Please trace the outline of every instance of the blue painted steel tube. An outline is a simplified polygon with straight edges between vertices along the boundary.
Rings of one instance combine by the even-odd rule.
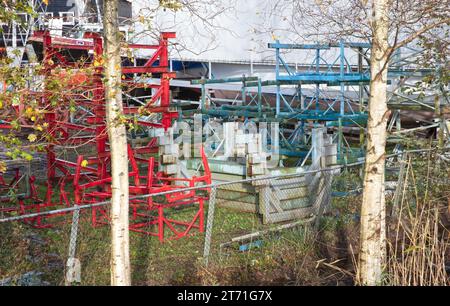
[[[280,101],[281,89],[279,83],[277,83],[277,87],[276,104],[276,117],[278,117],[278,115],[280,112]],[[279,78],[279,69],[280,53],[280,49],[278,48],[276,48],[276,80],[280,79]],[[276,42],[279,43],[279,41]]]
[[[269,43],[268,46],[269,48],[290,49],[329,49],[333,47],[339,47],[340,45],[336,43],[318,44],[289,44],[279,43],[279,41],[275,42],[277,43]],[[371,44],[369,43],[357,42],[343,42],[344,46],[346,47],[359,48],[357,47],[367,48],[371,48]]]
[[[258,79],[258,102],[257,100],[258,104],[258,114],[261,118],[262,114],[262,90],[261,79]]]
[[[318,82],[316,85],[316,92],[315,97],[316,101],[315,105],[316,107],[316,111],[318,111],[320,107],[319,103],[320,89],[320,85]],[[320,49],[316,49],[316,72],[319,76],[320,74]]]
[[[340,76],[343,80],[345,71],[344,72],[345,64],[345,57],[344,44],[342,40],[340,42]],[[343,115],[344,115],[345,111],[345,103],[344,94],[345,90],[344,83],[341,83],[340,86],[341,93],[340,102],[340,114]]]

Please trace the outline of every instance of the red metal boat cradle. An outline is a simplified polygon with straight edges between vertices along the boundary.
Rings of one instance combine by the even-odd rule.
[[[63,205],[71,206],[69,187],[73,186],[73,197],[76,205],[83,205],[108,200],[111,196],[111,179],[109,171],[110,154],[108,148],[105,118],[105,92],[102,77],[103,39],[96,33],[86,33],[83,39],[53,37],[46,31],[38,31],[30,38],[31,42],[42,43],[43,55],[44,92],[33,94],[40,99],[41,108],[45,110],[45,121],[48,125],[47,130],[51,143],[47,145],[47,173],[46,194],[43,200],[37,201],[37,193],[34,184],[35,178],[31,176],[32,191],[29,197],[32,201],[20,201],[18,211],[22,214],[47,210]],[[176,178],[154,170],[158,162],[149,154],[158,152],[156,138],[152,138],[146,145],[139,147],[128,146],[128,152],[131,169],[129,173],[130,181],[130,230],[158,237],[161,242],[167,239],[176,239],[189,235],[194,228],[203,233],[204,201],[208,199],[208,188],[182,190],[188,187],[211,184],[211,176],[206,157],[202,148],[201,152],[204,175],[190,178]],[[175,37],[175,33],[162,33],[158,45],[126,44],[127,49],[146,49],[153,50],[152,56],[141,66],[129,66],[122,64],[123,86],[131,88],[152,88],[155,92],[143,107],[124,105],[124,113],[128,115],[136,115],[145,111],[151,113],[160,113],[160,122],[137,121],[138,126],[168,129],[179,113],[170,108],[170,80],[176,75],[168,70],[168,40]],[[70,71],[76,80],[67,85],[67,93],[59,96],[59,100],[55,103],[51,85],[46,79],[58,72]],[[78,147],[88,146],[95,143],[95,149],[85,154],[65,158],[57,157],[57,148]],[[91,208],[91,220],[94,227],[108,222],[108,209],[104,207]],[[55,224],[51,220],[57,214],[26,219],[27,223],[37,227],[50,227]],[[144,76],[159,74],[160,84],[144,84],[134,81],[136,76]],[[72,123],[69,119],[68,100],[75,101],[76,106],[83,109],[83,113],[72,113]],[[85,52],[91,56],[83,61],[71,59],[70,50]],[[179,208],[188,207],[192,212],[188,220],[177,219]],[[158,197],[148,196],[144,199],[132,198],[141,195],[150,195],[169,191],[174,191]],[[59,199],[55,200],[55,189],[59,189]],[[91,74],[76,73],[90,69]]]

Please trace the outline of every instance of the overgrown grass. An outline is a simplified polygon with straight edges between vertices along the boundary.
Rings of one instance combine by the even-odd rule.
[[[262,235],[250,241],[220,246],[235,237],[262,229],[261,220],[254,214],[244,213],[221,207],[216,208],[209,265],[205,266],[203,259],[204,235],[200,234],[178,240],[160,243],[157,238],[130,232],[132,280],[134,285],[269,285],[354,285],[359,237],[359,212],[361,200],[360,195],[333,198],[331,210],[320,220],[320,230],[316,231],[311,227],[299,226],[291,229]],[[433,156],[423,156],[411,160],[398,218],[390,218],[393,195],[387,196],[388,216],[388,258],[385,283],[398,285],[415,284],[448,284],[448,276],[444,272],[450,261],[448,249],[448,225],[441,219],[450,199],[448,185],[449,167],[442,162],[436,162]],[[71,215],[60,217],[66,223],[51,229],[35,229],[21,223],[0,223],[0,279],[33,271],[43,272],[43,280],[52,285],[63,285],[69,243]],[[80,225],[76,255],[82,263],[81,285],[108,285],[110,281],[110,232],[108,226],[93,228],[89,221],[89,213],[83,213]],[[360,185],[359,172],[348,170],[334,184],[335,190],[344,191],[352,190]],[[172,211],[179,216],[188,215],[193,212],[189,209]],[[245,251],[239,249],[243,245],[247,247]]]
[[[448,179],[450,175],[450,167],[442,160],[438,159],[431,153],[420,159],[409,157],[407,163],[405,182],[402,187],[399,207],[393,207],[394,213],[388,228],[388,257],[385,283],[392,285],[450,285],[450,280],[447,270],[450,266],[450,191],[448,187]]]
[[[58,218],[60,222],[66,221],[55,228],[43,229],[36,229],[22,223],[8,223],[0,225],[1,238],[0,243],[0,279],[21,274],[33,270],[44,272],[44,280],[55,285],[64,285],[64,264],[67,259],[69,246],[71,219],[70,215]],[[196,270],[197,263],[203,254],[204,235],[197,233],[192,236],[176,240],[169,240],[161,244],[156,237],[130,232],[130,251],[133,283],[137,285],[190,284],[200,283]],[[109,263],[110,257],[110,231],[108,226],[93,228],[90,223],[89,211],[85,211],[81,217],[77,242],[77,251],[76,255],[80,260],[82,268],[82,285],[108,285],[110,281]],[[214,228],[214,236],[237,231],[245,233],[251,230],[253,221],[249,220],[252,215],[231,211],[217,210],[216,218],[217,222]],[[47,268],[48,260],[44,258],[36,257],[28,251],[33,247],[38,248],[41,254],[49,254],[60,263],[58,267],[52,268]],[[188,208],[171,212],[179,217],[191,215],[193,210]],[[38,237],[43,243],[36,246],[32,240],[25,238],[31,235]],[[226,219],[232,222],[220,222]]]
[[[199,265],[199,275],[204,285],[317,285],[330,283],[322,274],[322,268],[318,268],[318,261],[322,258],[315,242],[317,236],[310,227],[300,227],[262,236],[254,240],[261,241],[261,247],[251,248],[247,251],[239,251],[237,243],[224,251],[221,255],[211,259],[208,266]]]

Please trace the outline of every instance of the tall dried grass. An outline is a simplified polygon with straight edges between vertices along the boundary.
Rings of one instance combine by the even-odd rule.
[[[447,172],[433,163],[429,157],[426,166],[414,172],[410,158],[409,160],[399,210],[397,217],[390,222],[387,246],[388,254],[386,270],[386,284],[404,286],[421,286],[450,285],[450,280],[446,270],[446,262],[449,258],[449,232],[440,221],[445,206],[445,190],[446,186],[437,186],[436,179],[441,174]],[[444,190],[444,197],[438,190]],[[426,173],[419,172],[426,169]],[[419,177],[425,179],[417,179]]]

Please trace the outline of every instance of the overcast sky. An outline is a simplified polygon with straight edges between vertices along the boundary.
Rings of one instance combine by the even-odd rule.
[[[206,21],[187,12],[158,11],[154,19],[154,27],[161,31],[177,31],[177,43],[180,45],[172,56],[183,58],[191,58],[211,60],[248,61],[252,58],[256,61],[263,60],[273,60],[273,50],[267,49],[267,43],[273,41],[274,36],[283,41],[291,41],[295,39],[295,35],[289,35],[278,30],[270,31],[274,29],[285,29],[289,28],[280,19],[267,16],[268,8],[275,0],[216,0],[214,5],[199,5],[198,15],[206,16]],[[135,16],[145,15],[145,7],[156,8],[158,0],[139,0],[133,2]],[[212,18],[216,13],[222,11],[222,7],[226,8],[226,11]]]

